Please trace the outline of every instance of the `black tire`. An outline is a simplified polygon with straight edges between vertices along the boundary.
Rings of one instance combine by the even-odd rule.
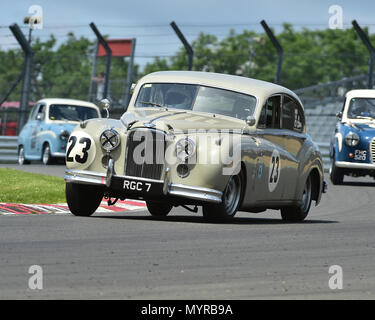
[[[46,144],[43,149],[42,157],[42,161],[44,165],[47,165],[52,164],[53,160],[53,158],[52,158],[49,144]]]
[[[242,171],[237,175],[231,176],[225,189],[223,193],[222,200],[221,204],[208,204],[203,206],[203,216],[206,220],[211,221],[227,221],[232,219],[235,215],[242,201],[243,191],[243,186],[244,184]]]
[[[343,183],[344,175],[341,168],[336,167],[335,162],[335,157],[334,154],[331,163],[330,172],[330,179],[333,185],[339,185]]]
[[[167,203],[160,202],[156,201],[146,201],[146,204],[147,208],[151,215],[160,217],[168,215],[173,207],[173,206]]]
[[[31,162],[25,159],[24,147],[22,146],[20,146],[18,152],[18,164],[21,165],[25,165],[30,163]]]
[[[66,198],[68,206],[72,214],[79,216],[90,216],[96,211],[100,204],[102,200],[104,193],[103,188],[96,186],[80,184],[70,183],[66,183]]]
[[[302,201],[301,205],[297,206],[293,206],[284,208],[281,209],[281,216],[284,221],[289,222],[300,222],[304,220],[307,216],[311,206],[312,198],[312,187],[313,189],[311,174],[307,179],[302,196]]]

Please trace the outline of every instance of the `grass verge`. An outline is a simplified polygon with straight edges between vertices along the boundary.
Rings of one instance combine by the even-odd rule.
[[[62,178],[51,176],[24,172],[13,169],[4,168],[0,168],[0,202],[34,204],[36,203],[41,204],[64,203],[66,202],[65,195],[65,183]]]

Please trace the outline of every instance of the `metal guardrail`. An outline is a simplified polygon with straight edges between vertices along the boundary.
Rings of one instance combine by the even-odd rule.
[[[329,148],[330,150],[330,143],[324,142],[319,142],[315,144],[317,144],[320,150],[322,157],[324,169],[324,173],[325,171],[326,173],[329,171],[330,163]]]
[[[0,163],[16,163],[17,161],[17,144],[18,136],[0,136]]]
[[[340,80],[325,83],[311,86],[294,90],[294,91],[301,99],[306,109],[307,108],[311,108],[333,102],[343,101],[347,91],[355,89],[360,89],[367,88],[368,75],[360,75],[354,77],[348,78],[344,78]]]

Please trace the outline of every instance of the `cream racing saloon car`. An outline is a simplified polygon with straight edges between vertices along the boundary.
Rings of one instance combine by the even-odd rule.
[[[291,91],[275,84],[243,77],[203,72],[166,71],[153,73],[142,78],[136,85],[127,110],[119,120],[109,119],[92,119],[81,122],[69,137],[66,155],[66,199],[72,214],[80,216],[88,216],[94,213],[105,196],[110,206],[120,199],[137,199],[144,200],[150,213],[156,216],[166,216],[173,207],[181,206],[195,213],[201,205],[204,217],[210,220],[220,220],[232,218],[237,211],[260,212],[270,209],[280,210],[282,219],[286,221],[302,221],[308,214],[312,201],[318,204],[327,187],[324,180],[322,159],[318,148],[306,133],[304,110],[300,99]],[[102,103],[108,114],[109,101],[105,99]]]

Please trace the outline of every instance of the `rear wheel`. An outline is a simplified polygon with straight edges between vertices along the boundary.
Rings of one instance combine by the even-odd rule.
[[[18,164],[21,165],[27,164],[31,163],[29,161],[25,159],[25,155],[24,148],[23,146],[20,146],[18,152]]]
[[[44,165],[48,165],[52,163],[52,159],[51,152],[49,144],[46,144],[43,149],[42,160],[42,161]]]
[[[160,202],[156,201],[146,201],[147,208],[151,215],[156,216],[167,216],[171,210],[173,206],[167,203]]]
[[[241,172],[237,175],[231,176],[225,189],[223,195],[221,204],[208,204],[203,206],[203,215],[205,219],[210,220],[228,220],[234,217],[240,205],[242,199],[243,177]]]
[[[331,162],[330,173],[330,178],[333,184],[336,185],[342,184],[343,182],[344,174],[343,176],[342,169],[335,166],[335,157],[334,155]]]
[[[80,216],[90,216],[96,211],[100,204],[102,200],[104,193],[103,188],[96,186],[80,184],[70,183],[66,183],[66,198],[68,206],[73,215]]]
[[[281,215],[283,220],[289,222],[300,222],[304,220],[308,214],[309,211],[311,206],[312,198],[312,182],[311,175],[310,175],[307,180],[304,188],[301,201],[301,205],[297,206],[293,206],[281,209]]]

